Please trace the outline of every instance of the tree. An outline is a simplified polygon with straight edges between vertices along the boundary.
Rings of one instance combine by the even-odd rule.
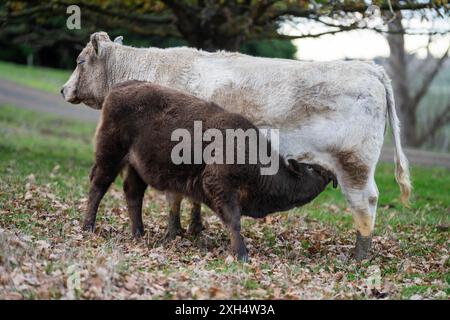
[[[419,67],[415,66],[413,71],[410,62],[411,57],[407,53],[405,49],[404,38],[405,31],[402,22],[402,15],[400,11],[397,11],[393,19],[391,17],[388,26],[390,32],[387,36],[387,38],[391,53],[388,61],[390,73],[393,81],[394,90],[396,98],[396,104],[402,124],[403,139],[405,144],[414,147],[420,147],[436,135],[438,131],[450,122],[450,103],[444,108],[427,120],[428,124],[425,128],[421,128],[418,124],[418,108],[430,88],[431,84],[438,74],[448,57],[450,46],[444,54],[436,61],[429,61],[435,59],[425,59]],[[413,79],[417,78],[418,74],[417,70],[423,70],[424,75],[421,78],[418,86]]]
[[[375,7],[385,10],[418,10],[433,9],[447,13],[449,9],[443,0],[406,0],[396,1],[374,0],[370,2],[363,0],[348,1],[344,0],[310,0],[300,0],[296,1],[286,0],[174,0],[109,0],[78,1],[84,15],[83,19],[88,20],[90,26],[107,28],[124,27],[135,34],[164,37],[183,38],[192,46],[208,50],[223,49],[237,51],[244,42],[249,40],[286,39],[321,35],[319,34],[303,34],[295,36],[283,35],[278,32],[281,24],[295,17],[306,18],[323,24],[333,29],[320,34],[330,34],[355,29],[370,28],[367,13]],[[27,1],[10,1],[3,5],[0,12],[0,23],[7,25],[15,25],[25,20],[34,22],[38,29],[47,17],[64,16],[66,7],[73,3],[68,0],[54,0],[40,1],[33,0]],[[34,31],[45,31],[45,27]]]
[[[81,0],[77,2],[82,12],[82,29],[74,31],[65,30],[66,8],[73,3],[69,0],[12,1],[0,4],[0,35],[1,55],[7,54],[6,47],[16,57],[17,52],[38,53],[38,63],[67,67],[72,66],[75,55],[84,45],[90,33],[103,29],[107,30],[112,37],[123,34],[131,45],[142,45],[144,40],[162,47],[178,44],[185,44],[206,50],[223,49],[233,51],[241,51],[256,55],[283,57],[292,57],[295,49],[290,40],[307,37],[315,37],[358,29],[370,29],[387,35],[392,55],[390,61],[399,111],[403,126],[404,139],[407,145],[422,146],[450,121],[449,105],[429,121],[431,125],[418,129],[418,108],[434,79],[447,58],[447,53],[426,74],[418,89],[411,80],[403,35],[424,33],[405,29],[401,22],[401,14],[415,12],[423,18],[429,18],[426,13],[433,12],[433,18],[448,17],[450,10],[446,0],[279,0]],[[289,23],[293,27],[313,22],[326,28],[320,32],[301,32],[286,34],[280,30]],[[396,15],[396,20],[390,16],[375,25],[376,12],[385,12]],[[450,32],[450,30],[424,32],[429,35]]]

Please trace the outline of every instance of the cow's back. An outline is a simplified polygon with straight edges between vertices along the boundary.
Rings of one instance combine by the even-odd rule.
[[[291,60],[259,58],[243,55],[223,57],[218,54],[204,57],[195,60],[192,66],[192,74],[201,75],[188,84],[188,90],[198,96],[215,102],[228,110],[242,114],[259,126],[267,125],[284,127],[297,124],[305,119],[326,114],[330,117],[335,112],[355,115],[363,110],[372,114],[385,112],[385,94],[383,84],[380,80],[381,76],[377,66],[371,63],[358,61],[304,62]]]

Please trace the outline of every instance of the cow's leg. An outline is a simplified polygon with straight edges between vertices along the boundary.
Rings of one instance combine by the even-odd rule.
[[[195,235],[199,234],[204,228],[204,227],[201,220],[201,203],[193,201],[192,203],[191,216],[191,220],[188,229],[188,233]]]
[[[168,242],[174,239],[179,235],[183,235],[183,230],[181,226],[180,217],[180,210],[182,198],[182,194],[167,192],[166,194],[166,198],[169,205],[169,216],[167,229],[164,238],[164,242]]]
[[[367,183],[363,188],[352,188],[351,186],[347,185],[342,188],[353,214],[357,235],[354,255],[356,260],[359,261],[367,257],[368,251],[371,246],[373,230],[375,225],[376,213],[378,198],[379,193],[372,173],[369,177]]]
[[[128,166],[125,179],[124,180],[123,187],[127,203],[129,216],[131,221],[131,228],[132,236],[137,239],[144,235],[144,228],[142,218],[142,207],[143,199],[147,185],[141,178],[134,168],[130,166]]]

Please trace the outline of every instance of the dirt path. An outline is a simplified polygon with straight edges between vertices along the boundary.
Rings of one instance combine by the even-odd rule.
[[[404,151],[410,163],[412,164],[428,166],[440,166],[445,167],[450,169],[450,154],[440,153],[433,152],[415,149],[404,148]],[[380,157],[380,161],[385,162],[394,162],[394,148],[389,146],[384,146]]]
[[[9,103],[15,106],[36,111],[51,113],[70,118],[92,122],[96,122],[99,116],[99,112],[83,105],[73,105],[66,102],[59,96],[49,93],[29,88],[0,79],[0,103]],[[450,154],[438,153],[412,149],[405,149],[405,152],[411,164],[439,166],[450,168]],[[386,162],[394,162],[394,149],[388,146],[384,146],[380,160]]]
[[[19,107],[29,109],[36,111],[52,113],[65,117],[92,122],[96,122],[99,116],[99,111],[94,110],[83,105],[73,105],[66,102],[59,96],[38,90],[33,89],[0,79],[0,103],[7,103]]]

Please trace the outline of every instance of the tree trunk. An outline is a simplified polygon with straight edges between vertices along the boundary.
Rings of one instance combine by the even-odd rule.
[[[395,95],[396,105],[402,127],[402,137],[404,145],[413,146],[417,146],[417,132],[416,109],[411,97],[411,93],[409,89],[410,73],[409,75],[407,56],[404,45],[404,29],[401,22],[402,16],[400,12],[397,12],[397,17],[388,24],[388,29],[391,33],[388,34],[387,39],[390,49],[390,56],[388,60]]]

